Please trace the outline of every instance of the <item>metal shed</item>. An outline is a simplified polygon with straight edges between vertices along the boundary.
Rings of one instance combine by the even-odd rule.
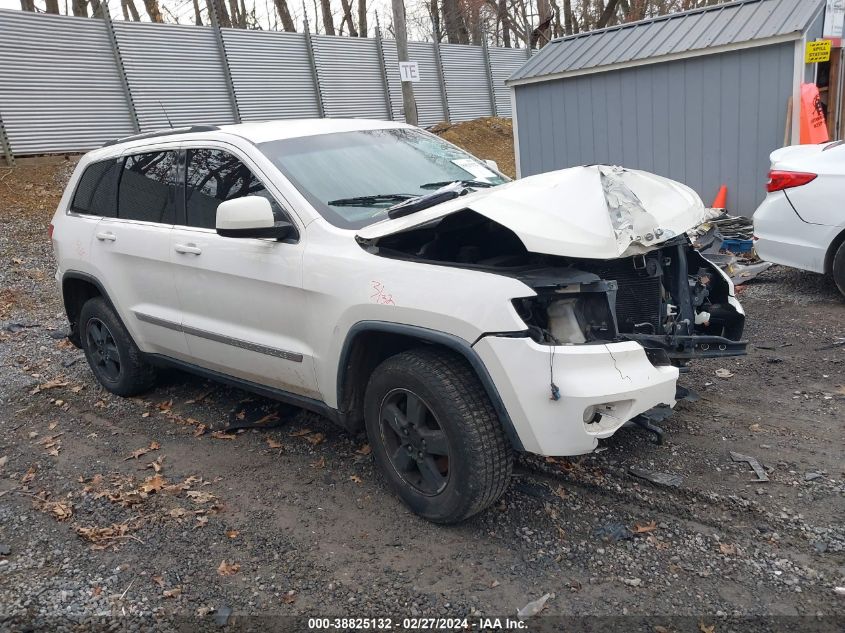
[[[804,64],[804,43],[822,36],[825,0],[741,0],[553,40],[510,77],[517,169],[519,177],[580,164],[608,163],[650,171],[691,185],[708,203],[723,183],[728,185],[728,207],[731,212],[750,216],[763,197],[770,152],[779,147],[799,141],[799,107],[792,108],[791,121],[787,120],[790,96],[796,105],[800,102],[800,83],[813,80],[815,68]]]

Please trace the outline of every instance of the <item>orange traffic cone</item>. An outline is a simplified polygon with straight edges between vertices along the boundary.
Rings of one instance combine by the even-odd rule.
[[[720,188],[710,208],[719,209],[726,209],[727,186],[724,183]]]

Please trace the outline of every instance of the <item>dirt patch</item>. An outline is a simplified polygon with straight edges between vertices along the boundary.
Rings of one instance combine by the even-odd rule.
[[[491,159],[497,162],[500,171],[512,178],[516,176],[512,121],[506,118],[498,117],[488,117],[453,124],[443,123],[434,126],[431,131],[448,141],[466,150],[481,159]]]

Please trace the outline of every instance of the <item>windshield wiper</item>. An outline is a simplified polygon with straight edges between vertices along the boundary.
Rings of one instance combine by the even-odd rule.
[[[327,204],[331,206],[359,206],[363,207],[372,206],[385,203],[393,203],[400,202],[418,197],[412,194],[395,193],[397,194],[380,194],[343,198],[330,201]]]
[[[450,180],[428,183],[419,186],[422,189],[438,189],[451,184],[456,183],[469,187],[478,188],[487,188],[495,186],[494,184],[486,181],[477,180],[473,180]]]
[[[388,208],[387,214],[389,218],[393,219],[402,217],[437,205],[441,203],[470,193],[470,188],[458,182],[452,182],[441,188],[429,193],[406,200]]]

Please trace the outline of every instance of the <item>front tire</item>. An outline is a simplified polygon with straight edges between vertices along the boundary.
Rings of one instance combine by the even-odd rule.
[[[496,413],[477,377],[464,359],[448,351],[431,348],[421,348],[401,353],[382,362],[372,374],[365,395],[365,425],[376,463],[390,485],[413,512],[435,523],[456,523],[476,514],[494,503],[507,488],[512,470],[512,450]]]
[[[101,297],[94,297],[85,303],[80,313],[80,336],[85,355],[91,369],[100,384],[109,391],[119,396],[133,396],[149,390],[155,382],[155,369],[144,360],[140,351],[112,307]]]
[[[839,247],[834,257],[832,265],[832,276],[840,292],[845,296],[845,241]]]

